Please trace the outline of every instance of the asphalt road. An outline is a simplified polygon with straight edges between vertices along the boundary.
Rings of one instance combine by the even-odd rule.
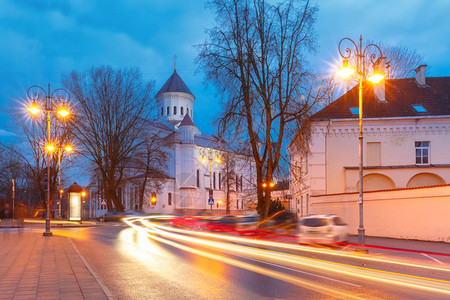
[[[268,242],[257,240],[250,241],[231,236],[231,240],[225,240],[220,237],[200,235],[186,231],[172,231],[164,227],[152,228],[145,222],[136,221],[132,228],[123,223],[108,223],[98,227],[63,229],[56,232],[70,237],[93,270],[117,299],[353,299],[450,299],[450,262],[442,261],[438,263],[421,256],[415,257],[398,255],[393,257],[381,251],[371,254],[353,253],[347,249],[324,249],[315,247],[285,248],[278,246],[276,239]]]

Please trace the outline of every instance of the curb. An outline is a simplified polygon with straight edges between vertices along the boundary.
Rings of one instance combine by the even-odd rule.
[[[108,288],[106,286],[100,279],[90,266],[86,260],[79,251],[71,239],[67,237],[67,238],[70,242],[73,248],[88,270],[92,275],[95,279],[107,297],[107,298],[111,300],[114,299],[112,294]]]

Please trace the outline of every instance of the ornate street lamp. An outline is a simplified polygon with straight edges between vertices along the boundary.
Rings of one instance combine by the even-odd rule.
[[[210,183],[209,190],[209,202],[211,198],[212,199],[213,199],[212,180],[212,165],[215,161],[216,164],[220,164],[222,163],[222,159],[220,158],[219,151],[209,148],[201,148],[200,150],[201,158],[201,162],[204,163],[208,162],[209,164]],[[212,215],[212,208],[213,204],[210,204],[211,213]]]
[[[367,78],[368,74],[366,67],[366,58],[369,58],[373,66],[374,66],[379,59],[384,58],[381,48],[374,44],[369,44],[363,48],[362,41],[362,36],[360,36],[359,42],[359,46],[352,40],[348,38],[341,39],[338,47],[339,53],[343,59],[343,68],[338,73],[338,75],[346,79],[356,72],[356,75],[359,82],[359,196],[358,200],[359,206],[359,219],[358,238],[359,244],[364,245],[365,243],[365,231],[363,223],[363,122],[363,83],[366,79],[374,83],[377,83],[384,79],[384,74],[380,72],[379,68],[373,67],[373,74]],[[349,66],[349,59],[352,58],[352,54],[356,58],[356,62],[354,66]],[[349,42],[350,46],[353,50],[347,47],[342,47],[342,43]]]
[[[40,104],[43,104],[43,110],[46,115],[47,139],[45,148],[47,151],[47,205],[46,224],[44,236],[52,236],[52,232],[50,230],[50,216],[51,212],[50,207],[50,160],[52,152],[57,148],[51,143],[51,114],[54,113],[58,114],[63,119],[67,117],[70,113],[67,108],[67,104],[70,99],[70,95],[68,91],[64,89],[57,89],[52,92],[50,90],[50,84],[48,84],[48,89],[47,91],[43,88],[39,86],[33,86],[28,89],[27,94],[28,98],[32,100],[32,104],[28,107],[28,110],[32,115],[37,116],[41,110]]]

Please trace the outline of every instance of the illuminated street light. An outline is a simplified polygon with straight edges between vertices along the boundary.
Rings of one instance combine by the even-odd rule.
[[[343,67],[337,74],[343,78],[347,78],[356,72],[359,83],[359,196],[358,200],[359,206],[359,217],[358,240],[359,244],[364,245],[365,243],[365,231],[363,223],[363,122],[363,82],[367,79],[373,83],[377,83],[384,79],[384,75],[376,64],[379,59],[384,58],[380,47],[374,44],[370,44],[362,48],[362,36],[360,36],[359,43],[359,47],[353,40],[346,38],[341,39],[338,47],[339,53],[343,59]],[[373,74],[368,79],[366,72],[366,58],[369,57],[373,67]],[[356,65],[350,69],[348,61],[352,54],[356,57]],[[353,50],[347,47],[341,48],[342,42],[349,42]]]
[[[55,150],[55,149],[54,145],[50,144],[49,143],[46,147],[46,150],[51,153]]]
[[[37,115],[40,111],[40,110],[35,101],[33,101],[31,105],[28,107],[28,111],[33,115]]]
[[[70,99],[70,95],[66,89],[57,89],[51,92],[50,87],[50,83],[47,90],[39,86],[33,86],[28,89],[27,96],[33,102],[28,108],[29,113],[35,116],[41,111],[38,105],[38,101],[44,104],[44,111],[46,114],[47,140],[47,162],[46,160],[47,168],[47,209],[44,236],[52,236],[52,233],[50,229],[50,217],[51,213],[50,206],[51,193],[50,188],[50,164],[51,154],[55,149],[54,145],[50,144],[51,138],[51,114],[56,113],[65,118],[69,113],[67,109],[62,110],[61,108],[65,108],[67,103]],[[58,107],[61,109],[56,109]]]
[[[60,116],[64,118],[68,116],[70,113],[67,109],[65,105],[61,106],[57,111],[57,112]]]
[[[215,199],[213,198],[212,179],[212,163],[214,162],[218,164],[222,164],[222,160],[219,155],[217,150],[216,150],[209,148],[201,148],[200,151],[201,156],[202,154],[201,159],[200,159],[202,163],[206,163],[208,160],[209,166],[210,183],[209,190],[209,199]],[[214,205],[210,205],[211,212],[212,214],[212,206]]]

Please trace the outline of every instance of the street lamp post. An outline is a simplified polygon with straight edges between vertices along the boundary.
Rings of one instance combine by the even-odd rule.
[[[214,162],[218,164],[222,164],[222,160],[219,155],[219,152],[213,149],[209,148],[201,148],[200,150],[201,158],[201,162],[205,164],[208,160],[209,166],[210,183],[209,186],[209,199],[213,199],[212,180],[212,163]],[[212,206],[214,205],[210,205],[211,215],[212,213]]]
[[[360,36],[359,43],[359,47],[354,41],[349,38],[344,38],[340,40],[338,48],[340,56],[343,58],[343,68],[338,73],[342,78],[347,78],[356,72],[357,79],[359,82],[359,99],[358,103],[359,115],[359,153],[359,196],[358,200],[359,208],[359,216],[358,241],[360,245],[365,245],[365,231],[363,223],[363,82],[367,79],[373,83],[377,83],[384,79],[384,74],[378,73],[374,67],[374,72],[371,76],[367,78],[366,62],[366,58],[369,58],[373,66],[379,58],[383,58],[383,54],[379,46],[371,43],[363,48],[362,41],[362,36]],[[349,67],[349,58],[356,55],[356,62],[353,67]],[[347,47],[342,47],[342,43],[349,42],[353,50]]]
[[[30,107],[29,105],[28,111],[33,115],[37,115],[40,111],[38,104],[38,102],[42,102],[44,105],[44,111],[46,115],[47,140],[46,144],[47,156],[47,207],[45,231],[42,236],[52,236],[52,233],[50,229],[50,216],[51,212],[50,207],[50,160],[51,154],[55,149],[51,142],[51,114],[57,112],[63,119],[70,114],[67,109],[66,105],[70,98],[70,95],[66,89],[57,89],[52,92],[50,90],[50,84],[48,84],[48,89],[47,91],[43,88],[39,86],[33,86],[28,89],[27,94],[28,98],[33,101]]]

